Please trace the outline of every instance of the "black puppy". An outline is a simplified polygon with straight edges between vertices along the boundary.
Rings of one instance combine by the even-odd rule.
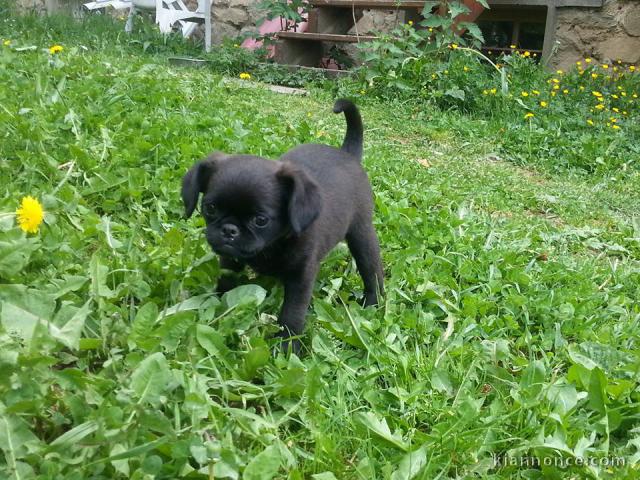
[[[373,200],[369,181],[361,165],[363,128],[360,115],[355,105],[347,100],[338,100],[333,108],[335,113],[345,112],[347,131],[341,149],[319,144],[305,144],[288,151],[277,162],[250,155],[229,155],[214,153],[191,168],[183,178],[182,195],[187,217],[191,216],[197,204],[199,193],[203,194],[201,209],[206,222],[206,238],[213,250],[221,256],[221,267],[238,272],[247,264],[257,272],[279,278],[284,283],[284,301],[279,318],[283,348],[298,351],[300,344],[298,340],[284,340],[302,333],[305,319],[320,261],[339,241],[346,240],[364,282],[365,306],[377,304],[377,293],[383,293],[383,273],[378,242],[372,223]],[[218,291],[225,291],[233,287],[230,276],[222,276],[218,284]]]

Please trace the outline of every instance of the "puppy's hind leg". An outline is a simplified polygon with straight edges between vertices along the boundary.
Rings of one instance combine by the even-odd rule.
[[[347,234],[346,238],[348,246],[355,260],[359,272],[363,280],[364,286],[365,306],[376,305],[378,302],[378,293],[384,295],[383,274],[383,269],[380,254],[379,244],[376,233],[370,220],[365,221],[358,221],[353,224]]]

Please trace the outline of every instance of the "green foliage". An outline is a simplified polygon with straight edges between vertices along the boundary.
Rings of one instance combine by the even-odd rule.
[[[364,98],[373,97],[389,101],[400,99],[410,105],[433,105],[442,110],[461,111],[471,118],[486,121],[486,128],[478,134],[496,136],[497,152],[523,165],[533,165],[553,171],[572,171],[608,173],[640,168],[637,139],[640,134],[640,78],[634,67],[619,63],[600,65],[594,62],[584,64],[568,71],[550,72],[535,62],[529,52],[514,50],[511,54],[502,56],[494,66],[472,49],[458,46],[450,48],[446,60],[421,59],[418,52],[407,52],[407,57],[401,61],[399,57],[381,55],[385,63],[383,70],[370,70],[365,62],[356,80],[343,82],[338,89],[340,93]],[[406,35],[416,35],[411,26],[403,26]]]
[[[281,29],[284,30],[296,29],[297,25],[304,20],[305,16],[308,12],[309,6],[308,0],[259,0],[257,8],[264,12],[265,16],[262,20],[272,20],[276,18],[280,18]]]
[[[376,218],[387,275],[387,294],[379,309],[360,308],[361,282],[345,248],[339,246],[324,262],[315,288],[303,358],[272,357],[270,338],[283,292],[272,280],[257,278],[219,298],[211,290],[221,268],[203,240],[201,219],[184,220],[179,192],[181,175],[212,149],[275,157],[300,142],[317,141],[338,145],[344,133],[344,119],[332,114],[329,95],[281,96],[246,81],[224,79],[207,71],[170,68],[156,45],[143,49],[145,32],[118,40],[102,49],[73,30],[54,36],[33,18],[0,22],[0,38],[12,40],[0,49],[0,170],[6,180],[0,202],[0,479],[292,478],[334,479],[491,478],[635,478],[640,452],[638,425],[639,306],[640,200],[637,169],[579,177],[560,169],[555,176],[513,165],[522,150],[509,148],[507,106],[486,118],[438,108],[433,101],[361,102],[367,127],[365,164],[375,191]],[[24,195],[35,195],[45,207],[45,221],[38,234],[27,235],[17,228],[12,213]],[[548,111],[520,99],[528,107],[514,114],[524,135]],[[475,84],[479,92],[463,100],[485,109],[500,97],[480,91],[497,84]],[[603,156],[604,164],[634,142],[627,132]],[[527,164],[549,165],[545,151],[532,148]],[[552,127],[542,123],[553,149],[561,144]],[[522,457],[539,459],[537,467],[509,462]],[[64,47],[58,55],[48,53],[53,42]],[[521,119],[527,110],[536,112],[532,120]]]
[[[417,26],[411,22],[397,26],[392,32],[380,34],[378,39],[357,45],[363,50],[363,65],[359,71],[362,78],[369,85],[383,86],[391,95],[398,91],[420,90],[425,85],[424,70],[433,68],[433,64],[444,64],[449,60],[451,47],[461,45],[479,47],[483,40],[482,34],[476,25],[468,22],[456,22],[458,15],[469,13],[469,9],[462,2],[443,0],[426,2],[422,12],[424,19]],[[458,34],[465,31],[465,35]]]

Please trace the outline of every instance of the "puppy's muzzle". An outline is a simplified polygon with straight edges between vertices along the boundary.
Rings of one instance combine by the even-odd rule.
[[[235,225],[231,224],[224,224],[221,228],[221,232],[223,236],[225,241],[232,241],[238,236],[240,232],[239,228]]]

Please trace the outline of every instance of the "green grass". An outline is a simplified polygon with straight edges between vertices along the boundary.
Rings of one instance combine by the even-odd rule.
[[[0,450],[0,478],[38,479],[191,478],[295,479],[576,478],[636,478],[640,451],[639,406],[640,240],[638,171],[617,169],[590,176],[519,159],[509,151],[498,128],[488,128],[485,120],[415,104],[361,102],[366,128],[365,163],[376,195],[376,218],[387,275],[387,295],[379,309],[361,309],[356,301],[363,287],[345,247],[339,247],[325,260],[316,286],[302,358],[270,357],[270,339],[283,290],[263,277],[218,299],[211,291],[220,267],[203,240],[201,219],[183,220],[179,191],[181,175],[212,149],[276,157],[299,142],[341,143],[345,120],[330,113],[333,98],[320,90],[309,97],[284,96],[209,72],[168,68],[164,56],[189,45],[142,49],[151,32],[121,39],[114,27],[104,27],[112,45],[63,29],[55,36],[34,19],[0,23],[0,38],[11,38],[12,46],[0,48],[0,169],[5,180],[0,195],[0,212],[12,213],[26,194],[39,198],[46,209],[45,223],[36,235],[23,235],[10,214],[0,217]],[[494,465],[494,457],[539,457],[541,466]],[[570,465],[575,456],[589,458],[593,466]],[[65,46],[56,57],[47,52],[52,42]],[[601,466],[598,459],[612,459],[625,465]],[[568,468],[552,463],[552,457],[564,459]]]

